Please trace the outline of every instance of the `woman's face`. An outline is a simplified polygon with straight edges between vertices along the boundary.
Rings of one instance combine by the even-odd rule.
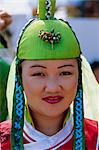
[[[74,99],[77,91],[78,79],[78,67],[77,60],[75,59],[69,59],[65,60],[46,60],[32,61],[28,61],[26,60],[22,62],[22,79],[24,90],[26,94],[29,106],[34,113],[38,113],[41,115],[47,116],[54,117],[61,115],[70,105],[71,103]]]

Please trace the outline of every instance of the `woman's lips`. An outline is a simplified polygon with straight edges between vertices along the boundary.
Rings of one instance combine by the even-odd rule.
[[[49,97],[44,97],[43,100],[48,103],[53,104],[59,103],[63,98],[62,96],[47,96]]]

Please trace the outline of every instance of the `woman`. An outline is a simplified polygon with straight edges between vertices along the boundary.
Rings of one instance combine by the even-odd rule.
[[[93,82],[95,91],[94,95],[99,91],[96,80],[94,78],[89,66],[83,56],[81,57],[80,45],[74,33],[68,23],[61,20],[54,19],[55,4],[55,0],[39,0],[39,18],[36,20],[31,20],[26,26],[23,30],[18,43],[17,51],[17,55],[12,65],[9,77],[8,86],[8,100],[10,119],[12,115],[12,121],[10,125],[9,121],[5,123],[2,123],[3,134],[5,129],[8,131],[8,135],[7,140],[4,140],[5,135],[2,135],[2,148],[13,149],[25,149],[27,150],[32,149],[36,150],[55,149],[69,150],[67,149],[83,149],[81,150],[88,149],[98,149],[99,144],[98,139],[98,122],[93,120],[85,119],[84,120],[83,101],[86,97],[86,91],[87,95],[86,106],[88,106],[88,112],[86,111],[87,116],[90,116],[94,114],[94,111],[89,115],[90,107],[87,105],[91,103],[87,100],[90,98],[88,91],[88,89],[91,93],[91,87],[86,87],[88,86],[87,82],[91,74],[91,79]],[[74,103],[74,111],[72,116],[70,106],[73,101]],[[86,72],[86,66],[88,70],[88,78],[83,74]],[[9,139],[10,133],[10,127],[11,125],[11,143]],[[90,97],[93,98],[92,92]],[[96,114],[94,118],[98,118]],[[11,110],[12,106],[13,105],[13,110]],[[94,109],[98,112],[97,108]],[[12,103],[13,98],[13,104]]]

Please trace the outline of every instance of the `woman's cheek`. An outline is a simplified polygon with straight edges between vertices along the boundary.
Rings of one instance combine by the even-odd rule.
[[[71,79],[72,80],[65,81],[63,82],[63,86],[64,90],[67,94],[69,97],[75,98],[75,97],[77,90],[77,84],[78,86],[77,80]]]
[[[63,85],[65,89],[69,91],[77,86],[77,80],[71,79],[66,80],[62,81],[62,85]]]
[[[29,80],[27,84],[28,86],[27,85],[27,90],[30,91],[35,95],[37,93],[41,92],[44,87],[44,82],[43,81],[31,79],[32,80]]]

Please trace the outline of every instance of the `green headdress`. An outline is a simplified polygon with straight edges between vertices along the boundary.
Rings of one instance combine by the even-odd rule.
[[[12,150],[20,149],[20,150],[24,149],[23,144],[23,135],[24,115],[24,110],[25,100],[24,96],[23,91],[20,74],[19,70],[19,66],[21,62],[21,60],[25,59],[28,60],[44,60],[59,59],[78,58],[78,56],[80,60],[80,52],[81,54],[79,43],[72,29],[68,23],[62,20],[58,20],[54,18],[55,6],[55,0],[39,0],[39,18],[35,20],[31,20],[25,27],[22,32],[22,33],[18,42],[17,52],[16,63],[16,68],[15,85],[13,103],[12,127],[11,132]],[[82,82],[82,78],[81,61],[79,61],[80,74],[79,81],[78,91],[75,99],[74,108],[74,142],[73,149],[81,149],[83,150],[85,147],[84,139],[84,135],[83,128],[84,130],[83,121],[83,97]]]
[[[68,23],[65,22],[61,20],[58,20],[54,18],[55,6],[55,0],[39,0],[39,18],[36,20],[34,20],[30,21],[28,25],[24,29],[19,41],[18,46],[18,58],[21,59],[34,59],[38,60],[43,59],[57,59],[74,58],[79,57],[80,53],[80,49],[78,41],[74,33]]]

